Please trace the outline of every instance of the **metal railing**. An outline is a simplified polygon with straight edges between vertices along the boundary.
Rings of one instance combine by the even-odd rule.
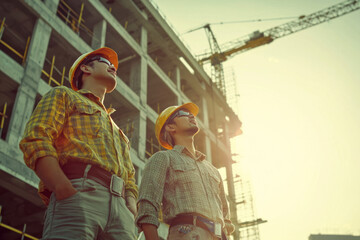
[[[22,60],[22,64],[26,63],[25,62],[31,38],[29,37],[27,38],[24,52],[22,53],[21,53],[13,47],[8,43],[7,43],[3,40],[2,39],[3,34],[5,30],[6,26],[5,22],[6,18],[4,17],[1,22],[0,27],[0,43],[3,45],[16,55]],[[9,29],[7,28],[7,30],[14,35],[17,35]]]
[[[55,63],[55,54],[52,58],[50,66],[50,71],[49,73],[42,69],[42,73],[47,77],[47,81],[50,86],[51,86],[51,83],[55,83],[58,86],[62,86],[64,83],[65,76],[66,70],[65,65],[62,70],[62,71],[56,68]],[[53,76],[55,70],[61,77],[61,79],[60,81],[56,80]],[[47,58],[46,61],[46,62],[50,62]],[[42,80],[46,81],[45,79]]]
[[[25,239],[26,238],[34,240],[38,240],[39,239],[35,237],[30,235],[25,232],[26,230],[26,225],[25,223],[22,230],[17,229],[6,224],[2,223],[2,218],[1,213],[2,207],[0,204],[0,227],[4,228],[8,230],[16,233],[20,235],[21,235],[21,240]]]
[[[158,151],[159,151],[163,148],[161,146],[156,139],[154,141],[154,139],[151,135],[151,137],[146,139],[146,147],[145,154],[147,157],[151,157],[152,155]],[[157,103],[157,107],[156,109],[158,114],[160,114],[160,105],[161,104]],[[148,150],[148,144],[150,145]]]
[[[161,147],[157,140],[153,141],[155,140],[151,137],[148,139],[146,139],[146,143],[150,145],[150,149],[146,148],[145,153],[147,157],[151,157],[155,152],[156,154],[156,152],[161,150]]]
[[[131,142],[132,137],[133,139],[134,123],[129,121],[131,120],[129,119],[127,124],[120,127],[120,128],[124,133]],[[109,108],[112,108],[112,106],[111,104]]]
[[[84,3],[82,3],[80,8],[80,12],[78,13],[74,10],[63,0],[61,0],[58,7],[57,12],[58,16],[65,21],[65,23],[70,25],[71,28],[74,32],[79,34],[81,28],[82,29],[90,36],[93,37],[93,33],[85,24],[85,20],[83,17],[84,7]]]
[[[3,109],[2,113],[1,111],[0,114],[1,119],[0,128],[0,137],[1,139],[3,129],[4,127],[5,119],[9,117],[6,114],[7,106],[7,102],[5,102]]]

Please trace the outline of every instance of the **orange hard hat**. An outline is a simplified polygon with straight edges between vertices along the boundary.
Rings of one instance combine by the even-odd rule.
[[[78,79],[74,79],[74,78],[76,71],[81,65],[88,56],[100,55],[104,57],[110,61],[114,66],[117,70],[118,66],[118,58],[117,54],[113,49],[105,47],[104,47],[87,53],[83,54],[74,62],[69,71],[69,79],[71,86],[73,90],[77,91],[79,90],[76,85],[76,80]]]
[[[162,111],[159,115],[156,121],[155,126],[155,134],[157,139],[161,146],[162,146],[167,149],[171,149],[174,148],[165,141],[163,139],[161,135],[161,131],[166,122],[172,114],[181,109],[185,109],[195,116],[199,113],[199,108],[196,104],[192,103],[186,103],[180,106],[171,106]]]

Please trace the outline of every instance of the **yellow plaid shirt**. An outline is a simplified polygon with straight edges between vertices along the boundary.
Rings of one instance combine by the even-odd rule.
[[[54,88],[45,95],[43,97],[34,111],[26,127],[23,138],[19,145],[24,154],[24,159],[27,166],[35,171],[37,159],[47,156],[52,156],[58,159],[60,166],[66,164],[69,160],[87,163],[98,166],[108,171],[121,177],[125,183],[125,196],[131,196],[137,199],[138,193],[138,189],[135,183],[135,170],[130,158],[130,147],[128,139],[119,127],[115,124],[110,116],[115,110],[105,108],[97,96],[86,90],[80,90],[76,92],[69,88],[61,86]],[[39,194],[47,206],[51,192],[46,187],[42,181],[40,181],[39,188]]]

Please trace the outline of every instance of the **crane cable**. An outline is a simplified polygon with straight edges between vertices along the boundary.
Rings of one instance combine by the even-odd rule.
[[[244,20],[232,21],[220,22],[216,22],[202,25],[202,26],[189,30],[181,34],[182,35],[193,32],[200,29],[204,28],[204,26],[209,25],[220,25],[229,24],[246,23],[257,22],[274,21],[290,19],[301,18],[302,16],[299,17],[289,17],[271,18],[262,19]]]

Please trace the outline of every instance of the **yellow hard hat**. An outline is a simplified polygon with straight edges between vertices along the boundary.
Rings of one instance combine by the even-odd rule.
[[[118,66],[118,58],[117,54],[113,49],[105,47],[92,51],[81,55],[73,64],[69,71],[69,79],[71,86],[73,90],[77,91],[79,90],[76,85],[76,79],[74,79],[74,74],[75,76],[76,71],[81,65],[88,56],[98,55],[102,55],[112,63],[117,70]]]
[[[157,139],[161,146],[162,146],[167,149],[172,149],[173,147],[163,140],[161,135],[161,131],[166,122],[170,116],[178,110],[183,109],[185,109],[195,116],[198,114],[199,108],[196,104],[192,103],[186,103],[180,106],[171,106],[162,111],[159,115],[156,121],[155,126],[155,134]]]

